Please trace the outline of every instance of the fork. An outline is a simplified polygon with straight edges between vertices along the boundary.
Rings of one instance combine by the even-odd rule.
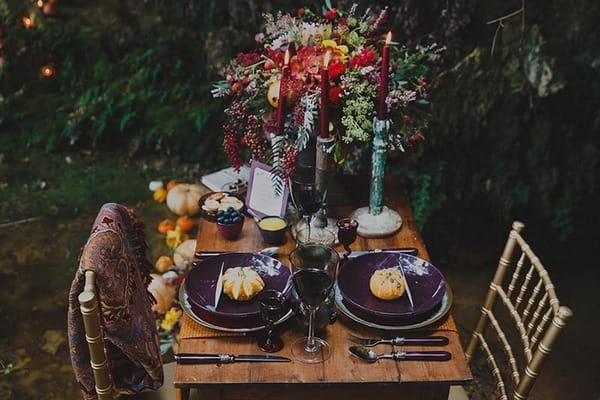
[[[361,338],[347,333],[347,339],[362,346],[371,347],[380,344],[403,345],[428,346],[443,346],[448,344],[449,342],[448,338],[444,336],[435,336],[413,337],[397,337],[389,339],[381,339]]]

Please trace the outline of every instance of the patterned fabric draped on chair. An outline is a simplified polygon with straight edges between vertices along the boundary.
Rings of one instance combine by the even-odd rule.
[[[69,345],[74,372],[86,400],[93,400],[97,398],[94,387],[94,380],[78,298],[84,287],[85,271],[90,270],[95,273],[96,283],[106,350],[111,376],[116,392],[124,394],[132,394],[159,388],[163,381],[163,371],[158,338],[154,317],[151,310],[154,299],[147,289],[149,283],[152,266],[146,258],[146,245],[142,222],[138,220],[132,210],[116,203],[107,203],[101,209],[95,221],[89,238],[82,252],[77,272],[71,287],[69,296],[68,327]]]

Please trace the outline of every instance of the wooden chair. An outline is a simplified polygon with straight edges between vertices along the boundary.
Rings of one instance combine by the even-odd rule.
[[[98,400],[112,400],[119,396],[115,392],[110,376],[110,372],[104,347],[104,342],[100,319],[100,315],[96,293],[95,284],[95,275],[93,271],[85,271],[85,286],[78,298],[83,319],[86,336],[95,383],[96,392],[98,396]],[[163,386],[157,391],[144,393],[136,396],[126,396],[129,398],[140,398],[151,400],[172,400],[176,398],[172,378],[174,370],[174,363],[169,364],[165,364],[165,381]]]
[[[499,399],[509,399],[522,400],[528,397],[533,386],[554,343],[572,315],[571,309],[561,305],[549,275],[539,259],[520,234],[524,227],[523,223],[516,221],[513,225],[481,311],[481,315],[466,349],[467,359],[471,361],[478,347],[482,350],[496,384],[495,393]],[[504,319],[497,317],[502,311],[508,314]],[[494,346],[499,346],[504,351],[494,351]]]

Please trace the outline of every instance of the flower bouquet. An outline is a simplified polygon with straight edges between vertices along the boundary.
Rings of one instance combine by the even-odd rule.
[[[427,67],[422,63],[432,51],[432,47],[420,48],[413,54],[405,47],[393,43],[390,47],[389,70],[382,76],[382,40],[386,32],[387,8],[375,13],[370,9],[360,14],[356,4],[346,11],[331,7],[328,0],[319,14],[307,8],[299,8],[296,15],[284,14],[265,14],[265,31],[255,36],[257,46],[252,52],[238,54],[223,70],[224,80],[214,83],[213,97],[229,97],[230,103],[225,112],[224,134],[225,150],[235,169],[252,158],[272,165],[275,173],[284,178],[293,174],[298,154],[308,145],[310,136],[317,132],[315,121],[320,120],[320,136],[331,136],[334,140],[328,149],[337,163],[343,163],[349,145],[369,145],[373,135],[373,120],[376,115],[393,121],[386,140],[388,150],[402,150],[423,139],[423,130],[427,122]],[[390,85],[382,90],[382,80]],[[289,56],[286,65],[285,54],[287,49]]]

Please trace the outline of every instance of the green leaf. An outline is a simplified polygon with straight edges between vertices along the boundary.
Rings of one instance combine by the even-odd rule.
[[[124,131],[129,121],[130,121],[136,116],[136,112],[134,111],[127,111],[121,119],[119,126],[119,130],[122,132]]]

